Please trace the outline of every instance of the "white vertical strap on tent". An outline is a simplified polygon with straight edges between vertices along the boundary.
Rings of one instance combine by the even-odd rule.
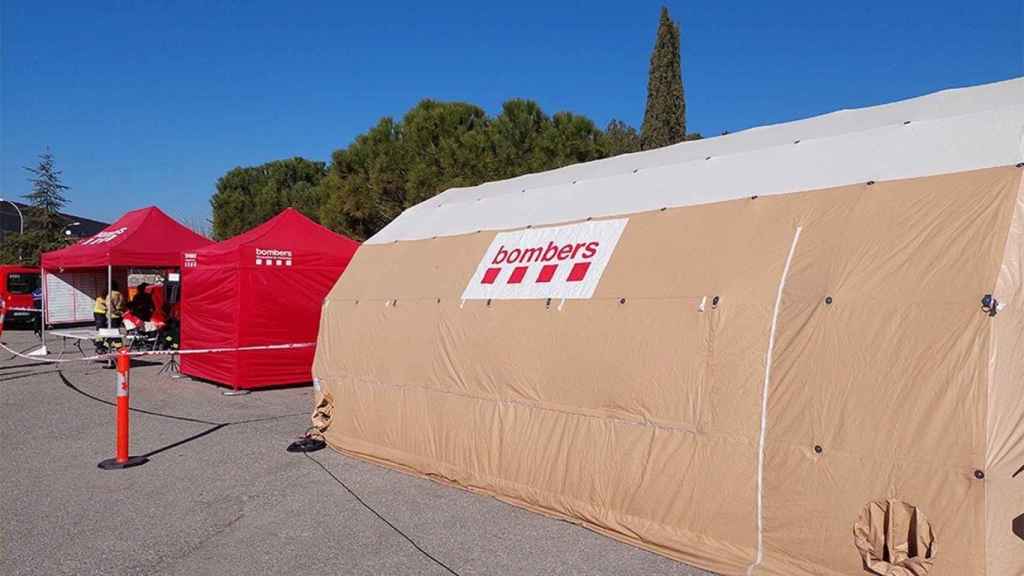
[[[755,568],[760,565],[763,559],[763,524],[764,516],[763,512],[764,466],[767,410],[772,362],[779,310],[787,278],[798,241],[803,227],[797,226],[779,283],[772,316],[768,347],[765,364],[765,373],[763,386],[758,449],[757,484],[757,547],[755,561],[748,567],[747,575],[751,576]]]

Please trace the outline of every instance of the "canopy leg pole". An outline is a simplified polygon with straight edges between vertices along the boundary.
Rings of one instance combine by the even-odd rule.
[[[41,267],[40,270],[40,279],[43,298],[40,304],[39,318],[40,326],[40,347],[27,355],[31,356],[45,356],[49,353],[46,344],[46,313],[48,298],[47,298],[46,275],[46,269]]]
[[[41,273],[40,278],[42,294],[42,299],[40,303],[40,326],[41,344],[45,349],[46,341],[45,335],[46,331],[46,313],[48,300],[47,297],[47,291],[46,272],[45,268],[41,268]]]
[[[106,308],[107,324],[109,330],[112,326],[112,314],[111,307],[113,303],[112,294],[112,265],[108,264],[107,285],[107,304]]]

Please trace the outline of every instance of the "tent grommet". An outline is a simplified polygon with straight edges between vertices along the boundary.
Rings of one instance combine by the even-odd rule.
[[[872,186],[877,182],[873,180],[872,180],[868,180],[866,184],[868,186]]]
[[[825,299],[825,301],[826,305],[830,305],[833,303],[833,299],[831,296],[827,296]]]
[[[720,298],[719,296],[714,296],[712,300],[712,309],[717,308],[718,304],[719,304]]]
[[[626,303],[626,299],[624,298],[620,298],[619,300],[619,304],[624,304]]]
[[[813,448],[815,453],[818,454],[822,454],[823,452],[823,447],[820,445],[815,445]]]
[[[981,470],[979,469],[974,471],[974,477],[979,480],[981,480],[985,479],[985,473]]]

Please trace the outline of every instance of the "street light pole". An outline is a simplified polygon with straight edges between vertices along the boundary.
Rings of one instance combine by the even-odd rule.
[[[20,230],[19,234],[23,235],[24,231],[24,220],[23,215],[20,209],[15,202],[1,198],[0,197],[0,202],[6,202],[12,205],[15,209],[19,217],[20,225]]]
[[[14,207],[19,217],[20,227],[19,233],[19,237],[24,235],[24,218],[22,213],[20,209],[15,202],[1,198],[0,197],[0,202],[7,202]],[[18,260],[19,264],[22,263],[21,252],[21,246],[19,243],[18,254]]]

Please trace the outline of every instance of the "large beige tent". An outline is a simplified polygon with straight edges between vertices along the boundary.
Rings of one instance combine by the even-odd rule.
[[[337,450],[500,498],[719,573],[789,576],[886,575],[1003,576],[1024,574],[1024,238],[1024,78],[775,125],[444,193],[408,210],[364,245],[324,303],[315,367],[329,420],[325,438]]]

